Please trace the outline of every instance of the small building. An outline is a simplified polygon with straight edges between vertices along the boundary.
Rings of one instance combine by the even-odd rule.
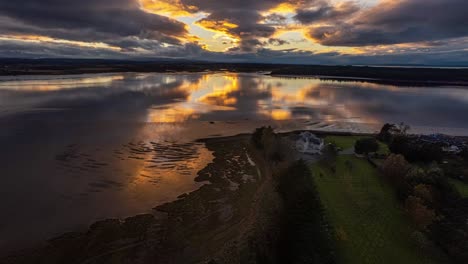
[[[324,141],[312,133],[307,131],[301,133],[296,141],[296,150],[302,153],[307,154],[321,154],[321,152],[324,146]]]
[[[443,151],[447,153],[458,154],[462,152],[462,151],[459,147],[455,145],[450,145],[452,146],[443,147]]]

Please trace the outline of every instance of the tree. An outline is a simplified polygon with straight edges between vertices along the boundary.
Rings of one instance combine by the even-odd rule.
[[[287,170],[280,174],[278,184],[278,192],[282,200],[283,212],[280,218],[280,222],[278,248],[278,263],[336,263],[334,251],[334,245],[333,234],[325,214],[325,210],[322,204],[319,193],[309,167],[302,159],[293,163]]]
[[[356,141],[355,146],[355,153],[360,154],[364,154],[366,155],[372,152],[377,152],[379,149],[379,145],[376,139],[374,138],[363,138],[365,139],[360,139]]]
[[[257,128],[252,134],[251,138],[253,145],[263,153],[264,157],[272,161],[277,164],[283,161],[294,158],[294,154],[292,153],[289,145],[281,139],[281,137],[275,133],[272,127],[268,126],[269,127],[265,127]]]
[[[415,186],[413,191],[414,195],[415,196],[420,198],[428,204],[432,204],[434,201],[434,197],[433,193],[432,188],[430,185],[424,184],[419,184]]]
[[[396,130],[397,128],[395,124],[386,123],[382,128],[380,132],[377,137],[380,141],[389,143],[392,139],[393,134]]]
[[[461,157],[466,161],[468,162],[468,147],[466,147],[462,150],[461,155]]]
[[[389,181],[398,186],[401,186],[405,184],[405,178],[410,168],[410,165],[405,159],[402,155],[396,154],[391,154],[384,162],[381,169],[384,175]]]
[[[435,221],[436,217],[434,210],[430,209],[424,205],[423,201],[421,198],[414,196],[409,196],[405,202],[405,208],[408,213],[419,230],[426,230],[428,226],[432,224]]]
[[[466,222],[468,218],[468,199],[456,199],[445,204],[442,212],[444,216],[431,227],[431,236],[437,244],[441,246],[449,255],[454,261],[454,263],[468,263],[468,226]]]
[[[443,159],[444,155],[443,149],[441,145],[439,144],[424,144],[417,150],[419,150],[416,155],[418,157],[414,159],[425,162],[441,161]]]
[[[388,143],[390,143],[395,135],[406,135],[410,128],[410,126],[402,122],[401,123],[397,125],[389,123],[386,123],[382,128],[380,132],[377,137],[380,141]]]
[[[265,145],[265,135],[270,135],[274,134],[273,130],[270,126],[268,127],[261,127],[256,129],[253,133],[251,139],[255,146],[259,149],[264,149]]]
[[[408,137],[400,135],[397,135],[393,137],[389,145],[389,148],[392,153],[399,154],[403,154],[408,153],[408,150],[410,142],[408,141],[410,141]]]
[[[406,124],[403,122],[402,122],[398,124],[397,129],[398,133],[402,135],[406,135],[409,130],[410,130],[410,126]]]
[[[333,172],[335,171],[336,163],[336,159],[338,155],[338,151],[335,145],[331,144],[327,144],[323,149],[320,161],[321,162],[323,166],[330,168]]]
[[[395,135],[389,145],[390,152],[397,154],[402,154],[408,161],[415,162],[425,162],[440,161],[443,157],[444,153],[441,144],[423,142],[405,135]]]
[[[431,245],[431,242],[427,237],[424,232],[418,231],[414,231],[411,235],[412,240],[415,241],[417,246],[421,249],[423,249],[428,250]]]

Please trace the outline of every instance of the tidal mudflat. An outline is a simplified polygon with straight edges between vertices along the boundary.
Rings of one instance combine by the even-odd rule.
[[[273,125],[279,132],[304,129],[330,131],[374,132],[385,122],[405,122],[411,124],[415,132],[442,132],[458,135],[468,135],[468,90],[462,87],[411,87],[383,85],[360,82],[343,82],[273,77],[256,74],[212,73],[146,74],[121,73],[71,76],[45,76],[1,77],[0,82],[0,174],[2,178],[0,208],[5,217],[0,220],[0,249],[6,250],[15,245],[31,244],[68,231],[86,230],[88,225],[98,220],[110,218],[122,218],[152,211],[154,207],[177,199],[181,194],[193,192],[209,181],[217,181],[206,176],[194,181],[199,172],[205,172],[215,156],[206,143],[196,139],[228,136],[250,132],[261,125]],[[235,180],[229,187],[236,188]]]
[[[222,263],[235,263],[251,257],[247,252],[253,250],[252,243],[257,243],[256,231],[264,221],[258,219],[258,215],[271,208],[270,204],[265,208],[265,197],[271,197],[275,193],[271,180],[265,172],[265,165],[251,148],[249,136],[227,137],[229,138],[208,139],[201,141],[214,156],[213,162],[197,173],[196,181],[208,183],[197,190],[181,194],[175,201],[156,206],[151,214],[141,214],[123,219],[109,219],[96,222],[83,232],[69,232],[53,238],[43,247],[37,247],[10,256],[5,259],[6,263],[123,263],[130,258],[132,263],[192,263],[208,261],[210,257],[230,261]]]

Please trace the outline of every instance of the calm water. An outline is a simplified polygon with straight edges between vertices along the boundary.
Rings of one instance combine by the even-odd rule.
[[[3,77],[0,81],[0,210],[2,214],[0,221],[0,250],[50,237],[63,232],[82,229],[95,220],[112,217],[123,217],[150,211],[154,206],[175,199],[179,195],[200,187],[193,180],[197,172],[213,159],[212,155],[202,143],[194,143],[195,139],[248,132],[261,125],[271,124],[279,130],[313,129],[366,132],[374,132],[385,122],[405,122],[412,125],[415,132],[441,132],[468,136],[468,89],[457,87],[423,88],[387,86],[366,83],[322,81],[314,79],[297,79],[277,78],[252,74],[208,74],[113,74],[49,77]]]

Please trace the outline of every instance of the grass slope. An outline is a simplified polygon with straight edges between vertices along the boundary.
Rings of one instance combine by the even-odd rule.
[[[338,242],[339,258],[339,263],[353,264],[374,263],[412,263],[434,263],[418,249],[411,241],[412,228],[394,196],[392,189],[380,179],[377,171],[364,159],[360,159],[350,155],[341,155],[337,157],[336,173],[332,173],[330,169],[324,167],[318,163],[314,164],[312,168],[315,181],[330,222],[335,229]],[[340,142],[343,146],[346,142]]]
[[[454,179],[450,178],[449,179],[450,183],[453,185],[463,198],[468,198],[468,184],[465,183],[459,180]]]

